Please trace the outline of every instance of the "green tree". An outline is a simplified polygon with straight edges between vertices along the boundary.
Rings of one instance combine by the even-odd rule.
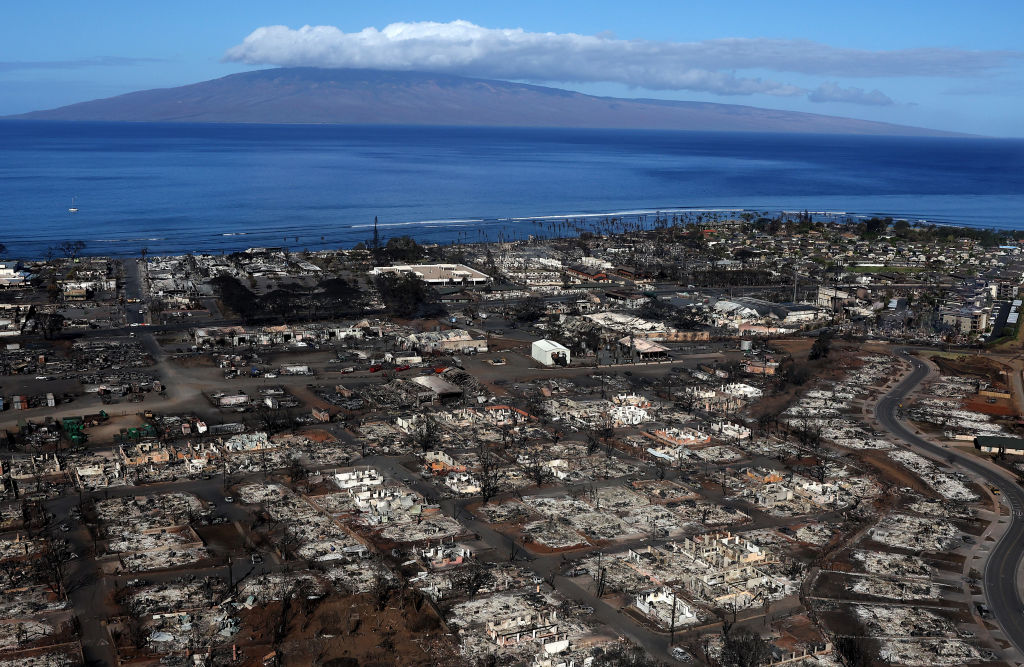
[[[393,262],[414,262],[420,259],[423,255],[423,249],[411,236],[405,236],[393,237],[388,240],[384,248],[384,253],[387,259]]]
[[[821,331],[811,347],[808,358],[810,360],[815,360],[828,357],[831,348],[832,332],[826,329]]]
[[[424,317],[435,316],[444,312],[438,300],[437,291],[415,275],[405,274],[384,273],[375,277],[375,285],[386,308],[393,315],[399,317]]]

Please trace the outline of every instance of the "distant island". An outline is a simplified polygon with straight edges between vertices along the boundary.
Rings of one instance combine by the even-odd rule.
[[[424,72],[403,72],[357,69],[278,68],[241,73],[181,87],[148,90],[13,116],[8,119],[161,122],[365,124],[598,128],[928,136],[957,136],[948,132],[877,122],[814,114],[717,103],[600,97],[549,87]]]

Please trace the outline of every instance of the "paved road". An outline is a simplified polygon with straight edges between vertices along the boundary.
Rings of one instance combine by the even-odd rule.
[[[144,323],[146,320],[144,303],[141,302],[145,293],[139,262],[133,259],[125,259],[123,263],[125,270],[125,295],[126,301],[125,305],[126,321],[130,323]]]
[[[910,444],[942,459],[953,459],[956,466],[978,476],[999,489],[1011,507],[1012,515],[1010,526],[992,550],[985,567],[983,584],[988,605],[998,621],[1008,639],[1020,650],[1024,651],[1024,617],[1021,600],[1017,590],[1016,573],[1024,554],[1024,491],[1008,474],[989,466],[971,455],[938,446],[914,434],[896,415],[902,400],[929,374],[927,364],[899,350],[898,355],[911,363],[913,370],[899,385],[879,402],[875,413],[883,428]]]

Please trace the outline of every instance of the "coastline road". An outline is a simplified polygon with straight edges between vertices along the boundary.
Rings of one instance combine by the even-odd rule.
[[[897,354],[912,365],[912,372],[878,403],[875,416],[885,430],[913,446],[940,459],[953,461],[955,466],[978,476],[1000,491],[1011,509],[1010,525],[991,551],[984,570],[983,585],[988,605],[1009,641],[1020,651],[1024,651],[1024,617],[1016,580],[1016,573],[1024,555],[1024,490],[1006,473],[968,454],[941,447],[917,435],[901,421],[897,415],[902,401],[930,373],[927,364],[899,349]]]

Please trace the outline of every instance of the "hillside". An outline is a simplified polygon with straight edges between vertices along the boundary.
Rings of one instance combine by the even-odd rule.
[[[562,127],[900,135],[937,136],[949,134],[933,130],[838,117],[727,104],[599,97],[548,87],[429,73],[342,69],[284,68],[253,71],[180,87],[148,90],[9,117],[25,119],[83,121],[387,124],[416,125]]]

